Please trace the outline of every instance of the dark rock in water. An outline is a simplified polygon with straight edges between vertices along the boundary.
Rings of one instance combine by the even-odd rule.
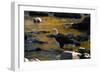
[[[41,51],[43,49],[39,48],[33,48],[29,49],[25,49],[25,52],[29,52],[36,51]]]
[[[83,53],[80,57],[80,59],[86,59],[86,58]]]
[[[25,32],[24,35],[24,40],[29,40],[27,39],[32,38],[32,34],[29,32]]]
[[[86,53],[90,54],[90,49],[87,48]]]
[[[48,44],[48,42],[41,41],[35,38],[30,37],[32,36],[26,36],[25,34],[25,39],[24,37],[25,41],[24,39],[25,43],[28,43],[35,44],[33,43],[38,44]]]
[[[78,51],[78,52],[82,54],[85,53],[89,53],[90,55],[90,50],[87,48],[80,47]]]
[[[60,57],[61,60],[70,59],[72,59],[73,58],[72,53],[68,52],[63,52]]]
[[[48,31],[38,31],[38,33],[43,33],[41,34],[50,33],[49,31]]]
[[[63,34],[59,33],[55,35],[50,35],[47,37],[53,38],[57,39],[56,40],[59,44],[60,48],[64,48],[62,47],[66,44],[71,44],[76,46],[80,46],[80,41],[79,43],[76,39],[72,38],[73,36],[72,35],[68,36],[67,36]]]
[[[90,35],[84,33],[84,34],[77,35],[76,38],[77,40],[81,42],[86,41],[90,38]]]
[[[90,59],[90,54],[86,53],[85,53],[81,55],[80,54],[80,59]]]
[[[64,50],[64,49],[55,48],[57,49],[53,48],[50,48],[52,49],[48,49],[47,51],[57,53],[55,54],[60,54],[65,51]]]
[[[84,51],[86,51],[84,47],[80,47],[78,51],[78,52],[82,54],[86,52]]]
[[[50,33],[50,31],[33,31],[35,32],[31,31],[30,33],[35,34],[41,34]]]
[[[34,34],[38,34],[38,32],[36,31],[34,32],[32,31],[29,33]]]
[[[72,34],[68,34],[64,36],[68,37],[66,38],[72,39],[76,37]]]
[[[81,47],[78,51],[80,54],[81,52],[80,59],[86,59],[90,58],[90,54],[90,50],[88,50],[84,48]],[[88,57],[85,56],[89,55]]]
[[[43,49],[39,48],[36,48],[36,51],[41,51]]]
[[[80,59],[85,59],[84,52],[81,56],[80,54]]]
[[[32,43],[43,44],[48,44],[48,42],[41,41],[36,39],[32,40]]]
[[[90,17],[86,17],[81,23],[73,24],[72,27],[73,28],[77,29],[81,31],[87,31],[85,32],[90,33]]]

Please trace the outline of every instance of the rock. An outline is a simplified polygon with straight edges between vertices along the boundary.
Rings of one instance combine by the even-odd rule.
[[[29,62],[28,58],[24,58],[24,62]]]
[[[73,23],[72,28],[77,29],[81,31],[87,31],[85,32],[90,33],[90,17],[86,17],[81,23],[74,24]]]
[[[80,54],[81,52],[80,59],[86,59],[90,58],[90,54],[88,53],[91,53],[87,51],[84,47],[80,47],[78,51],[79,51]]]
[[[32,62],[35,61],[41,61],[37,58],[34,58],[29,60]]]
[[[63,52],[60,57],[61,60],[69,59],[73,59],[72,53],[68,52]]]
[[[77,52],[71,51],[65,51],[61,54],[60,59],[62,60],[64,60],[67,59],[65,60],[70,59],[79,59],[79,58],[81,54]]]

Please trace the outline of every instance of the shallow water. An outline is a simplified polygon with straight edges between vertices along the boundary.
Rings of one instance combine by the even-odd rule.
[[[66,24],[73,23],[78,23],[82,21],[84,17],[80,19],[70,19],[66,18],[66,19],[51,17],[47,16],[49,17],[41,17],[43,21],[44,22],[38,23],[33,23],[31,19],[25,19],[25,29],[24,27],[25,32],[36,31],[42,30],[46,31],[50,31],[50,33],[33,34],[32,33],[33,37],[34,38],[35,38],[45,42],[48,42],[48,44],[32,44],[27,46],[27,49],[30,49],[31,46],[31,48],[38,47],[44,49],[42,50],[47,50],[51,48],[59,48],[59,44],[57,42],[54,38],[49,38],[46,36],[54,32],[51,30],[54,28],[58,29],[59,32],[66,35],[67,34],[71,33],[72,34],[77,35],[81,33],[79,30],[75,29],[68,28],[66,29],[63,24],[68,23]],[[56,60],[57,58],[56,59],[57,54],[55,52],[41,51],[35,51],[31,52],[25,52],[25,57],[30,58],[35,57],[41,60]],[[84,42],[82,42],[81,45],[83,47],[90,49],[90,40]],[[69,50],[66,48],[72,48],[72,46],[65,45],[65,47],[64,45],[65,50]],[[71,50],[73,51],[77,51],[79,47],[75,47]],[[25,45],[27,45],[26,43]]]

